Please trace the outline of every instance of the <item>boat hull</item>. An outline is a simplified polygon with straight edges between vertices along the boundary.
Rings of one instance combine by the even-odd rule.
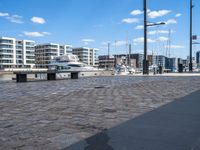
[[[79,77],[87,77],[98,76],[102,76],[103,75],[103,71],[80,71],[79,73]],[[57,73],[56,75],[56,79],[60,79],[71,78],[71,73]],[[45,74],[37,74],[36,77],[38,79],[47,79],[47,75]]]

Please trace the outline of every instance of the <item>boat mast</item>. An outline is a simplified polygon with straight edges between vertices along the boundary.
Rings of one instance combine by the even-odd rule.
[[[128,65],[131,66],[131,58],[132,48],[130,43],[129,46],[129,52]]]

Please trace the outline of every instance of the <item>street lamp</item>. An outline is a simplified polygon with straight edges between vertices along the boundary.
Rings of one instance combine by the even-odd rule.
[[[162,22],[158,23],[152,23],[146,25],[148,26],[154,26],[163,25],[167,24],[165,22]]]
[[[148,62],[147,57],[147,27],[152,26],[163,25],[167,24],[165,22],[155,23],[153,23],[147,24],[147,0],[145,0],[143,1],[144,7],[144,52],[143,67],[143,72],[144,76],[146,74],[148,74],[149,70]]]
[[[193,19],[192,14],[193,16],[193,6],[194,8],[192,0],[190,0],[190,56],[189,71],[192,72],[193,71],[192,56],[192,44],[193,36],[192,31],[193,33],[192,29],[192,25]]]

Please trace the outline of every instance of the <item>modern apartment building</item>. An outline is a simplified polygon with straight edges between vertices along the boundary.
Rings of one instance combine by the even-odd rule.
[[[72,54],[72,46],[70,45],[60,45],[59,48],[59,53],[60,57],[61,55]]]
[[[153,62],[151,63],[154,65],[160,66],[164,68],[167,68],[167,64],[166,61],[167,63],[167,58],[165,56],[161,55],[154,55],[152,58]]]
[[[173,72],[178,70],[178,64],[181,60],[177,58],[166,58],[166,69],[170,69],[172,72],[173,70]]]
[[[102,68],[112,68],[116,66],[117,65],[126,65],[130,66],[134,68],[142,68],[143,64],[142,65],[143,59],[143,54],[129,54],[131,55],[123,54],[116,54],[112,56],[107,57],[109,56],[107,55],[102,55],[98,57],[99,59],[99,67]]]
[[[98,67],[98,60],[97,53],[98,49],[92,48],[82,47],[78,47],[80,48],[73,48],[72,52],[73,54],[78,56],[81,62],[82,62],[89,65],[96,67]]]
[[[99,68],[107,69],[114,68],[116,63],[116,58],[114,56],[102,55],[100,56],[98,56],[99,64]]]
[[[198,67],[200,67],[200,51],[197,51],[196,54],[196,62]]]
[[[35,61],[35,52],[34,45],[35,47],[35,42],[30,40],[19,40],[14,38],[4,37],[0,37],[0,69],[9,68],[30,68],[34,67]]]
[[[142,54],[131,54],[130,58],[131,57],[132,60],[133,58],[136,62],[136,68],[143,68],[143,63],[144,55]]]
[[[60,56],[64,55],[68,53],[72,53],[72,46],[70,45],[62,45],[51,43],[48,43],[44,44],[40,44],[35,46],[36,65],[37,68],[48,68],[49,63],[50,63],[52,58],[55,56]]]

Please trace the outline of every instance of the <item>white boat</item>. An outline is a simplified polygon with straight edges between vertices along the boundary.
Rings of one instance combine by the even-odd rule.
[[[56,74],[56,77],[57,79],[68,78],[71,76],[70,72],[77,71],[79,72],[79,77],[84,76],[88,77],[89,76],[97,76],[102,75],[103,71],[103,70],[98,69],[88,65],[79,61],[78,56],[72,54],[68,54],[66,55],[53,57],[50,64],[49,65],[48,70],[55,70],[59,73]],[[45,79],[48,77],[44,74],[36,76],[40,79]],[[63,71],[69,71],[69,73],[63,73]],[[61,73],[58,72],[60,71]]]
[[[115,75],[129,75],[135,73],[135,69],[132,68],[124,65],[117,65],[116,68]]]
[[[66,54],[68,55],[59,56],[55,57],[52,59],[48,69],[51,70],[55,70],[59,72],[60,71],[72,71],[70,72],[76,71],[80,72],[79,75],[80,76],[97,76],[101,75],[102,71],[102,70],[95,68],[79,61],[78,56],[71,54]],[[70,73],[58,73],[57,76],[57,78],[62,78],[69,77],[70,75]]]

